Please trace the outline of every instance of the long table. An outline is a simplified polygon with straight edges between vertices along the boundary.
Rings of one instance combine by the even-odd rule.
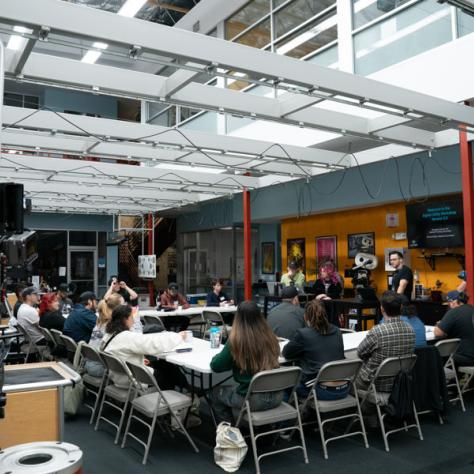
[[[157,316],[161,318],[168,316],[190,316],[201,315],[205,311],[212,311],[220,313],[235,313],[237,310],[237,306],[234,305],[219,307],[213,306],[201,306],[191,307],[186,309],[170,311],[156,310],[139,310],[139,317],[146,316]]]

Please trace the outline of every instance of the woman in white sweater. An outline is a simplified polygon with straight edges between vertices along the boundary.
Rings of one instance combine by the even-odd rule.
[[[101,347],[105,352],[115,356],[124,361],[128,361],[138,365],[142,364],[147,365],[146,355],[158,356],[163,353],[173,350],[178,344],[184,340],[186,336],[185,332],[176,333],[172,332],[164,332],[148,334],[143,334],[130,331],[134,324],[134,320],[131,306],[127,305],[120,305],[113,310],[111,319],[106,327],[106,333],[103,339]],[[116,386],[128,388],[129,384],[128,378],[116,374],[112,374],[112,380]],[[154,370],[150,367],[150,371]]]

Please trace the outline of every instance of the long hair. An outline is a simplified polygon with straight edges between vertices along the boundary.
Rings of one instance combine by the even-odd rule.
[[[326,271],[329,279],[333,284],[337,284],[339,280],[338,279],[335,271],[334,266],[331,262],[326,262],[321,265],[319,269],[318,276],[320,280],[324,281],[323,277],[321,275],[321,271],[324,270]]]
[[[106,328],[106,333],[110,334],[119,333],[124,331],[129,330],[126,321],[132,313],[132,309],[130,305],[119,305],[112,311],[111,320],[107,323]]]
[[[55,293],[47,293],[42,296],[41,301],[39,307],[39,316],[42,316],[49,311],[50,311],[50,307],[53,302],[57,300],[57,294]]]
[[[114,293],[109,296],[107,300],[101,300],[98,305],[98,320],[97,322],[98,326],[102,326],[106,324],[111,320],[112,312],[115,308],[123,303],[123,298],[119,293]]]
[[[269,326],[255,302],[249,301],[244,301],[238,306],[229,340],[230,350],[235,363],[242,373],[254,374],[263,370],[273,369],[279,367],[278,359],[280,350],[277,338]]]
[[[327,334],[329,331],[329,323],[326,315],[326,311],[322,303],[318,300],[312,300],[306,305],[305,310],[305,319],[311,328],[312,328],[321,334]]]

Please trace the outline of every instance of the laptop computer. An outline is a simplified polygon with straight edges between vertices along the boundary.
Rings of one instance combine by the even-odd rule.
[[[378,301],[378,298],[374,288],[368,287],[366,288],[358,288],[357,290],[359,299],[364,302],[369,302]]]

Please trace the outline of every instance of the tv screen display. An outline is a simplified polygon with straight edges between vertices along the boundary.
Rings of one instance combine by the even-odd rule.
[[[443,200],[423,203],[411,204],[406,206],[408,248],[424,248],[453,247],[464,246],[463,206],[461,198],[454,198]]]

